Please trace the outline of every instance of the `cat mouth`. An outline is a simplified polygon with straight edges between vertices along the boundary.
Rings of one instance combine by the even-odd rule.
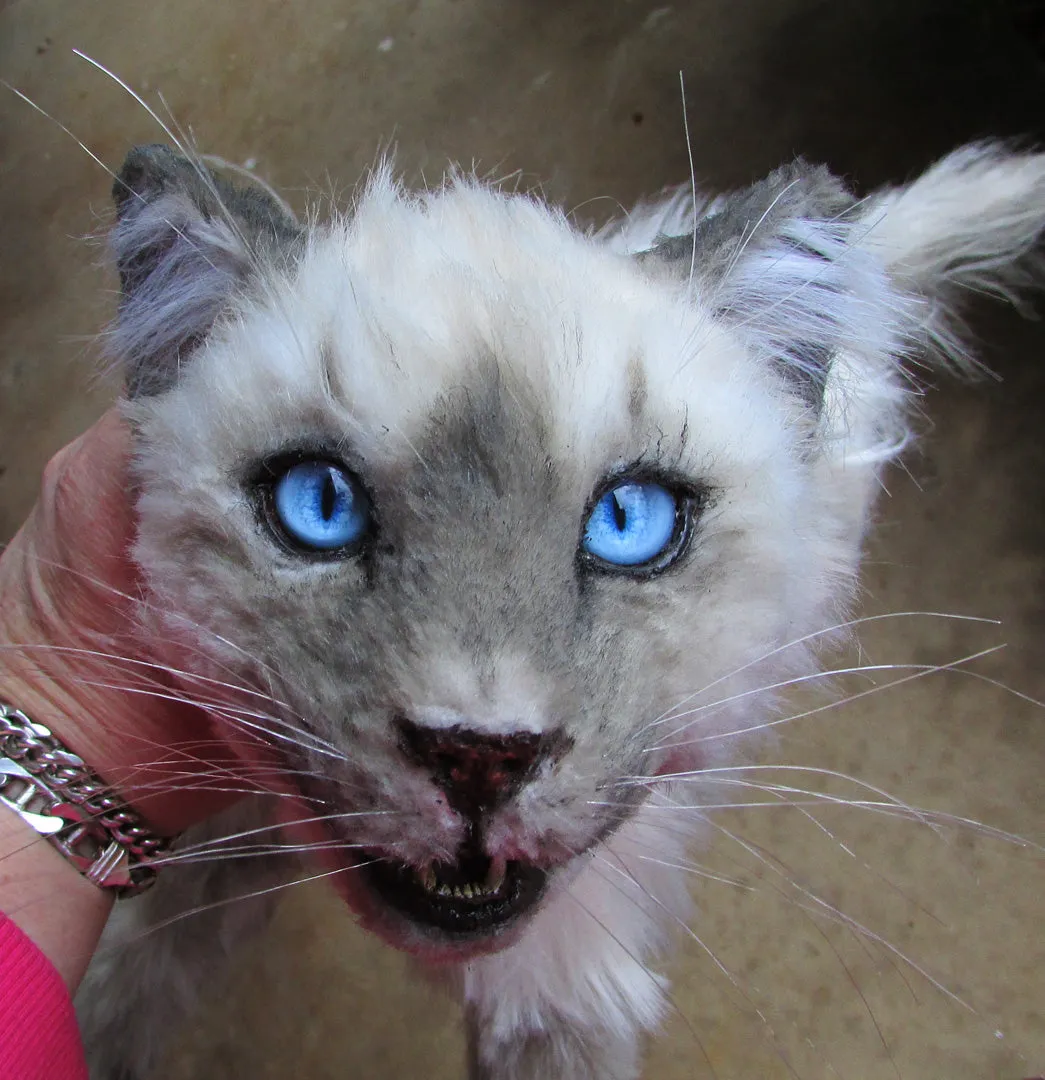
[[[536,904],[545,890],[547,873],[535,866],[517,861],[491,858],[480,851],[463,849],[457,863],[431,862],[421,869],[386,857],[365,867],[369,885],[383,902],[416,925],[458,938],[475,938],[500,933]]]

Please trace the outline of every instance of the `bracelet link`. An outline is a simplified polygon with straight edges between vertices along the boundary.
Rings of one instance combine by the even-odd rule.
[[[45,726],[33,722],[21,711],[0,703],[0,801],[60,851],[88,880],[101,887],[112,889],[121,897],[140,893],[152,885],[157,872],[152,863],[168,852],[171,841],[152,832],[137,813],[119,799],[103,782],[89,771],[81,758],[63,746]]]

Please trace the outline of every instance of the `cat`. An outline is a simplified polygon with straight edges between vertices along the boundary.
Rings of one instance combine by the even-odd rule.
[[[192,698],[207,702],[247,766],[274,761],[312,820],[300,844],[367,927],[453,984],[466,1010],[471,1080],[635,1080],[642,1039],[664,1016],[667,986],[655,963],[666,942],[692,915],[683,861],[700,828],[701,775],[730,760],[779,710],[779,687],[818,670],[818,655],[844,638],[880,471],[908,445],[919,366],[932,358],[970,369],[958,308],[972,290],[1011,296],[1036,279],[1034,245],[1045,225],[1045,157],[981,143],[954,152],[911,183],[858,199],[826,169],[795,160],[747,189],[712,198],[680,187],[596,232],[582,232],[556,207],[455,174],[439,189],[410,193],[382,165],[345,215],[303,226],[272,192],[235,184],[163,145],[132,149],[114,185],[117,219],[110,236],[123,291],[110,345],[127,381],[124,410],[135,431],[139,526],[134,552],[148,589],[139,632]],[[95,1080],[145,1080],[174,1024],[237,942],[263,924],[288,865],[278,851],[271,801],[262,794],[182,841],[182,852],[217,856],[163,871],[154,890],[119,907],[78,999]],[[244,838],[272,857],[222,858],[221,837]],[[202,909],[192,920],[163,925],[189,906]]]

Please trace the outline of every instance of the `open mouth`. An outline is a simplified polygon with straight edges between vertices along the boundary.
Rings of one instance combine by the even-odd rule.
[[[419,925],[430,927],[451,935],[476,936],[497,933],[535,904],[543,892],[547,876],[542,869],[516,861],[494,860],[478,851],[465,848],[456,863],[431,862],[421,870],[387,858],[374,862],[365,868],[369,883],[384,902]]]

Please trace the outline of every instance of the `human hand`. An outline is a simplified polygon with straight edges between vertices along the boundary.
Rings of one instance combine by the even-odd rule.
[[[142,597],[138,569],[128,555],[134,535],[134,498],[130,474],[131,436],[126,423],[114,408],[81,437],[55,455],[45,470],[40,497],[19,533],[0,555],[0,700],[23,710],[31,719],[48,727],[160,832],[176,833],[232,801],[243,784],[235,778],[235,757],[205,711],[187,703],[172,678],[145,653],[145,643],[135,632],[135,609]]]

